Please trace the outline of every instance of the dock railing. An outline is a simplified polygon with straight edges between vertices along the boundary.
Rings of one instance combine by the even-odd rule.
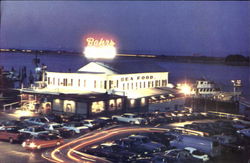
[[[6,108],[10,107],[9,108],[9,110],[12,110],[13,109],[13,105],[19,104],[21,102],[12,102],[14,103],[4,104],[3,107],[3,111],[6,112]]]
[[[229,113],[222,112],[208,111],[208,116],[213,116],[221,118],[232,119],[239,118],[243,118],[246,116],[242,115]]]

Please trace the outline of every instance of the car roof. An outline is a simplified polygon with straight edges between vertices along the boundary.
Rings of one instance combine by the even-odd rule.
[[[141,135],[132,135],[128,137],[132,138],[149,138],[147,136]]]
[[[190,147],[185,147],[184,149],[192,151],[198,150],[196,148]]]
[[[82,120],[88,122],[93,122],[95,120],[85,119],[87,120]]]
[[[124,115],[134,115],[136,114],[130,113],[124,113]]]

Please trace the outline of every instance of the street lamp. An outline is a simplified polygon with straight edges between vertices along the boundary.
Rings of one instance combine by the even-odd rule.
[[[236,95],[236,90],[237,92],[238,88],[242,86],[241,80],[231,80],[231,81],[233,84],[234,89],[233,90],[233,99],[234,101],[238,101],[239,97],[238,99],[238,95]]]

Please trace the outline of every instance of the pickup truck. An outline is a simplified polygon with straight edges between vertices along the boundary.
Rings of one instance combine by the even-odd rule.
[[[138,124],[138,125],[142,124],[146,124],[147,120],[146,122],[146,119],[139,117],[137,115],[130,113],[124,113],[124,114],[119,116],[117,115],[112,116],[112,120],[120,122],[124,122],[132,124]]]

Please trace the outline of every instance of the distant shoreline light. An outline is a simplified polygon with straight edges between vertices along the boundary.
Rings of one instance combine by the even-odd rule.
[[[112,59],[116,56],[117,52],[115,45],[115,42],[113,40],[109,40],[101,38],[102,39],[96,39],[92,37],[88,37],[86,40],[86,47],[84,49],[83,54],[84,54],[86,58],[91,59]]]

